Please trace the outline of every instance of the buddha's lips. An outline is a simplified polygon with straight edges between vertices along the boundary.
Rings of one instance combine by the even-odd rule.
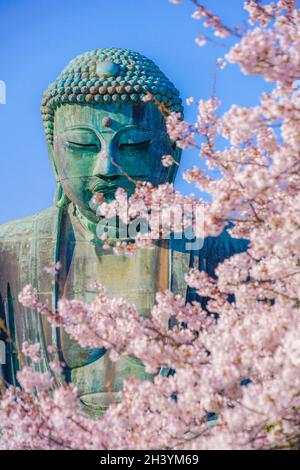
[[[99,182],[91,186],[91,191],[94,193],[98,192],[102,193],[111,192],[117,191],[116,190],[119,186],[107,184],[108,183],[99,183]]]

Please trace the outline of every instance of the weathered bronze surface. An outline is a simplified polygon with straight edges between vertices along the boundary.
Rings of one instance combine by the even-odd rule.
[[[194,292],[185,288],[184,275],[192,265],[212,274],[218,262],[234,253],[246,249],[243,241],[233,241],[226,232],[217,238],[209,237],[200,250],[189,252],[182,240],[155,241],[152,250],[138,249],[133,256],[115,255],[112,249],[104,250],[102,242],[96,235],[96,227],[99,219],[90,203],[94,192],[102,193],[108,202],[113,199],[116,188],[122,187],[130,194],[135,190],[134,180],[149,181],[155,185],[174,181],[177,165],[166,168],[161,163],[161,155],[170,154],[179,163],[181,151],[169,141],[159,103],[163,103],[165,109],[181,111],[181,103],[177,90],[153,63],[141,55],[122,49],[104,49],[87,53],[73,60],[46,92],[43,100],[42,109],[50,156],[57,184],[55,206],[31,217],[4,224],[0,228],[0,317],[6,325],[12,342],[7,343],[5,364],[0,370],[4,381],[15,384],[20,357],[13,344],[20,350],[23,341],[41,342],[43,360],[38,367],[42,370],[49,370],[47,346],[52,345],[58,349],[60,358],[66,363],[65,381],[71,381],[77,386],[84,409],[92,415],[101,414],[111,402],[117,400],[124,380],[130,376],[151,380],[152,376],[146,373],[143,364],[134,357],[125,357],[115,364],[110,360],[106,350],[83,350],[62,331],[51,328],[47,320],[32,309],[25,309],[19,303],[17,297],[22,288],[29,283],[36,287],[42,300],[47,300],[55,310],[59,298],[78,299],[89,301],[97,294],[91,284],[97,281],[105,285],[109,297],[122,297],[136,305],[142,315],[149,315],[155,300],[155,292],[169,288],[191,300],[195,298]],[[56,283],[43,268],[59,261],[63,264]],[[156,102],[143,102],[148,92],[155,97]],[[55,377],[57,383],[61,382],[61,377]]]

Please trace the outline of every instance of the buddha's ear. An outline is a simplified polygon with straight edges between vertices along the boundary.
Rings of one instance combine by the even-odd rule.
[[[54,155],[53,145],[52,144],[48,144],[48,153],[51,165],[55,176],[56,182],[56,188],[54,200],[54,203],[56,207],[61,208],[66,207],[70,202],[69,198],[64,194],[62,186],[59,177],[55,160]]]
[[[48,154],[51,165],[53,171],[55,176],[56,182],[58,182],[59,178],[57,169],[56,164],[54,157],[54,151],[53,144],[48,143]]]
[[[174,152],[173,157],[175,161],[179,164],[181,159],[182,151],[182,149],[177,146],[175,142],[174,147]],[[177,167],[179,166],[177,165],[176,165]]]

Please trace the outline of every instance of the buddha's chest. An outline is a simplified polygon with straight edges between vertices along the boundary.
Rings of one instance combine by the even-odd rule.
[[[156,244],[150,249],[137,249],[131,256],[119,255],[115,254],[112,249],[105,250],[99,245],[92,244],[83,240],[69,242],[66,238],[60,251],[66,262],[60,276],[60,291],[59,296],[71,299],[75,298],[88,302],[92,300],[96,294],[95,282],[100,283],[106,287],[108,298],[121,297],[134,305],[143,316],[150,316],[155,300],[155,292],[168,289],[170,281],[169,270],[169,258],[170,252],[167,244]],[[95,350],[83,349],[63,331],[61,331],[61,346],[64,360],[68,368],[69,379],[77,387],[79,395],[87,411],[93,414],[104,410],[109,404],[117,399],[118,392],[122,389],[123,381],[130,376],[135,376],[142,380],[151,378],[140,361],[132,357],[124,357],[115,364],[110,360],[108,352],[103,349]]]
[[[121,297],[135,305],[142,316],[149,316],[155,301],[155,293],[170,288],[169,251],[167,244],[155,245],[149,249],[138,249],[131,255],[115,254],[113,249],[106,250],[100,245],[92,244],[83,240],[79,240],[67,248],[68,268],[63,276],[63,285],[61,291],[61,295],[69,299],[76,298],[87,302],[93,299],[96,293],[95,282],[100,283],[106,288],[108,298]]]

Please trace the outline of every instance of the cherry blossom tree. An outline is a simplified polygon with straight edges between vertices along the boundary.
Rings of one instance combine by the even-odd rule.
[[[249,239],[249,249],[219,264],[214,278],[194,268],[186,275],[186,282],[200,297],[209,299],[205,307],[198,300],[185,305],[185,299],[168,291],[157,295],[151,318],[143,318],[134,307],[122,299],[107,299],[103,286],[98,286],[98,295],[90,305],[76,300],[60,300],[57,312],[53,312],[39,301],[38,294],[32,286],[26,286],[19,297],[24,306],[35,308],[53,324],[62,326],[83,347],[108,348],[112,361],[129,354],[141,359],[154,381],[127,380],[121,393],[121,402],[110,406],[102,418],[92,419],[83,414],[77,404],[76,389],[70,385],[54,388],[51,373],[38,373],[35,367],[39,360],[39,345],[24,343],[23,353],[31,364],[24,367],[17,376],[21,387],[7,389],[0,402],[1,448],[38,449],[282,449],[299,448],[300,388],[300,323],[299,319],[300,291],[300,96],[297,84],[300,73],[300,11],[293,0],[280,0],[270,3],[252,0],[243,5],[249,14],[249,28],[231,28],[199,2],[194,0],[193,18],[200,21],[223,41],[232,36],[238,41],[218,63],[219,68],[231,63],[237,64],[244,74],[257,75],[274,85],[273,90],[259,97],[259,104],[251,108],[234,105],[223,115],[218,114],[219,102],[215,96],[205,100],[188,99],[188,105],[197,107],[197,122],[187,123],[177,112],[166,116],[167,129],[171,139],[184,149],[199,149],[199,158],[206,162],[206,169],[195,167],[185,172],[185,179],[211,196],[210,203],[182,196],[169,184],[154,189],[150,184],[139,185],[129,200],[129,219],[148,212],[150,226],[155,224],[148,210],[154,203],[181,206],[189,202],[192,207],[205,207],[204,235],[218,235],[231,220],[230,235]],[[99,201],[99,212],[106,217],[118,214],[121,218],[125,194],[119,189],[114,202],[107,204]],[[170,155],[164,155],[162,165],[177,165]],[[50,367],[58,374],[63,365],[53,360]],[[129,252],[136,247],[118,245],[115,250]],[[138,238],[136,246],[145,246],[147,236]],[[218,169],[220,175],[217,179],[210,176],[210,169]],[[209,38],[205,35],[196,40],[201,47]],[[221,151],[216,142],[221,138],[227,143]],[[170,0],[176,5],[183,0]]]

